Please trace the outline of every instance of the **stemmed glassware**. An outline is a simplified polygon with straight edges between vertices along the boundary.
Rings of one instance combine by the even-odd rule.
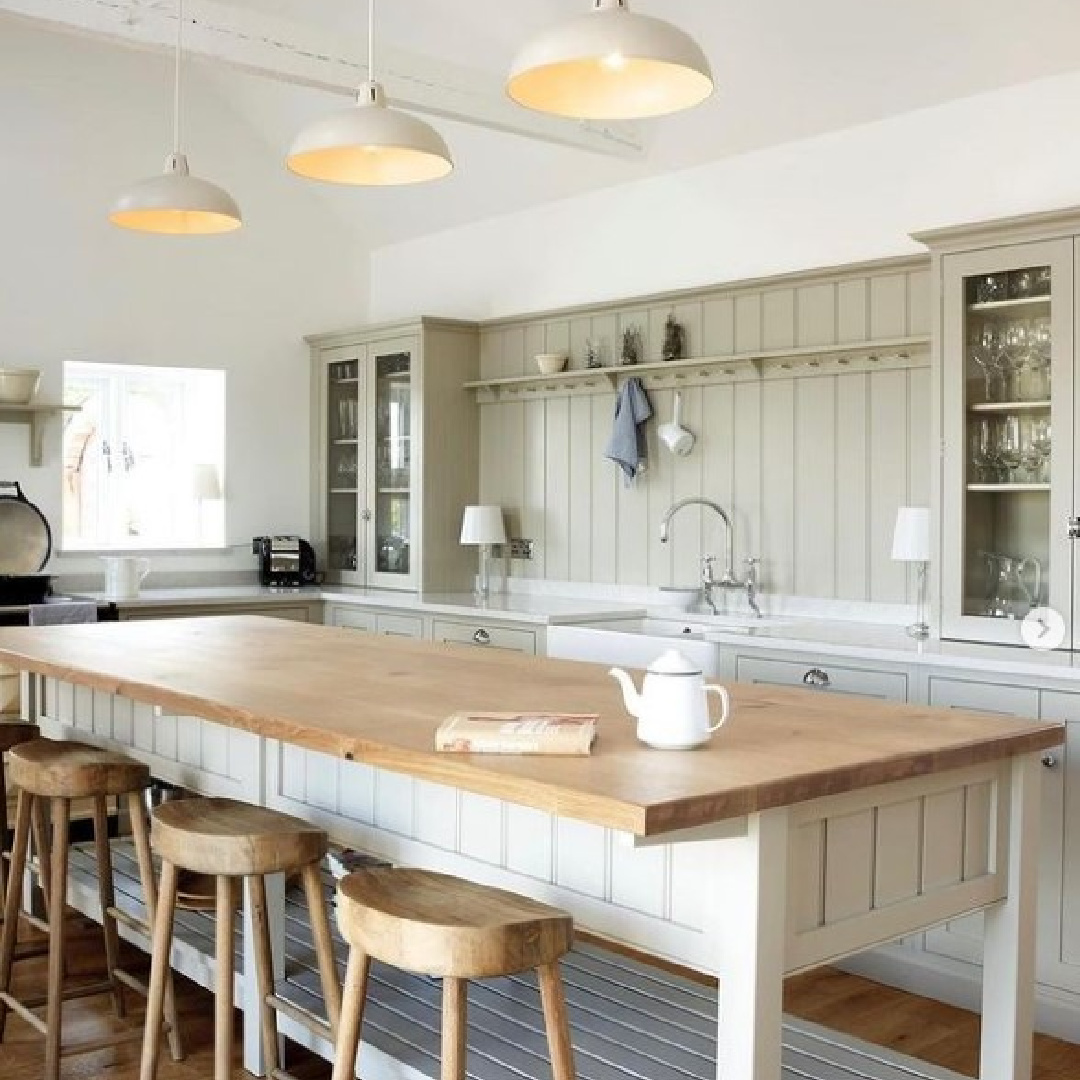
[[[1014,480],[1016,470],[1021,466],[1023,455],[1021,443],[1019,417],[1015,415],[1008,415],[1001,418],[997,426],[995,444],[999,467],[1004,474],[1002,482],[1008,483]]]
[[[985,385],[985,400],[988,402],[996,400],[995,381],[1000,380],[1002,373],[1002,359],[1004,347],[1003,336],[995,323],[987,321],[975,329],[971,335],[970,350],[972,359],[981,369]]]

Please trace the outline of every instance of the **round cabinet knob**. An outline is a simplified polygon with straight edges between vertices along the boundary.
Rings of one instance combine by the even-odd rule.
[[[805,673],[802,679],[803,684],[808,686],[824,688],[830,686],[830,679],[827,672],[819,668],[812,668]]]
[[[482,628],[476,630],[473,636],[474,642],[480,645],[486,645],[490,644],[491,638],[489,632]]]
[[[1058,764],[1058,759],[1056,754],[1052,752],[1045,752],[1041,760],[1045,768],[1051,769],[1056,768]]]

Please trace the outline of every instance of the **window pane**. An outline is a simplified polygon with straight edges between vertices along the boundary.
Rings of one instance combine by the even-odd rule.
[[[224,372],[201,369],[156,368],[71,362],[65,363],[65,401],[82,409],[65,417],[63,547],[104,549],[220,547],[224,545]]]

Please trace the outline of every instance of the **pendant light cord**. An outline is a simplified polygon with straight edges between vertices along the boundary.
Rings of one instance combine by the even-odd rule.
[[[368,0],[368,82],[373,84],[376,80],[375,71],[375,50],[374,46],[375,18],[374,14],[375,4],[375,0]]]
[[[178,0],[177,7],[177,21],[174,76],[173,128],[174,134],[174,154],[179,155],[181,151],[181,114],[180,109],[181,75],[182,33],[184,15],[183,0]]]

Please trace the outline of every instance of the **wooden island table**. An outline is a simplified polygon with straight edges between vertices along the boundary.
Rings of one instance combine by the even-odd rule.
[[[687,752],[655,752],[638,743],[615,682],[598,666],[376,637],[348,630],[241,616],[0,630],[0,661],[24,672],[24,712],[50,735],[124,747],[169,782],[287,810],[324,824],[336,839],[405,862],[458,873],[562,905],[589,930],[719,978],[719,995],[688,980],[586,948],[568,962],[568,987],[581,1080],[778,1080],[782,1076],[932,1076],[798,1024],[784,1024],[781,1007],[783,977],[980,909],[985,911],[982,1080],[1026,1080],[1030,1073],[1040,753],[1064,740],[1060,725],[762,686],[732,685],[733,717],[706,748]],[[478,709],[599,712],[599,738],[590,758],[558,758],[434,754],[434,728],[452,711]],[[369,1080],[430,1074],[438,989],[385,975],[367,1018],[359,1072]],[[533,1057],[527,985],[477,987],[470,1001],[470,1073],[498,1080],[547,1075],[542,1046]],[[245,1038],[245,1065],[261,1069],[252,980],[240,978],[239,998],[256,1022]],[[179,970],[209,983],[211,974],[197,944],[173,952]],[[280,888],[274,929],[287,948],[302,940]],[[72,902],[92,911],[94,893],[73,873]]]

